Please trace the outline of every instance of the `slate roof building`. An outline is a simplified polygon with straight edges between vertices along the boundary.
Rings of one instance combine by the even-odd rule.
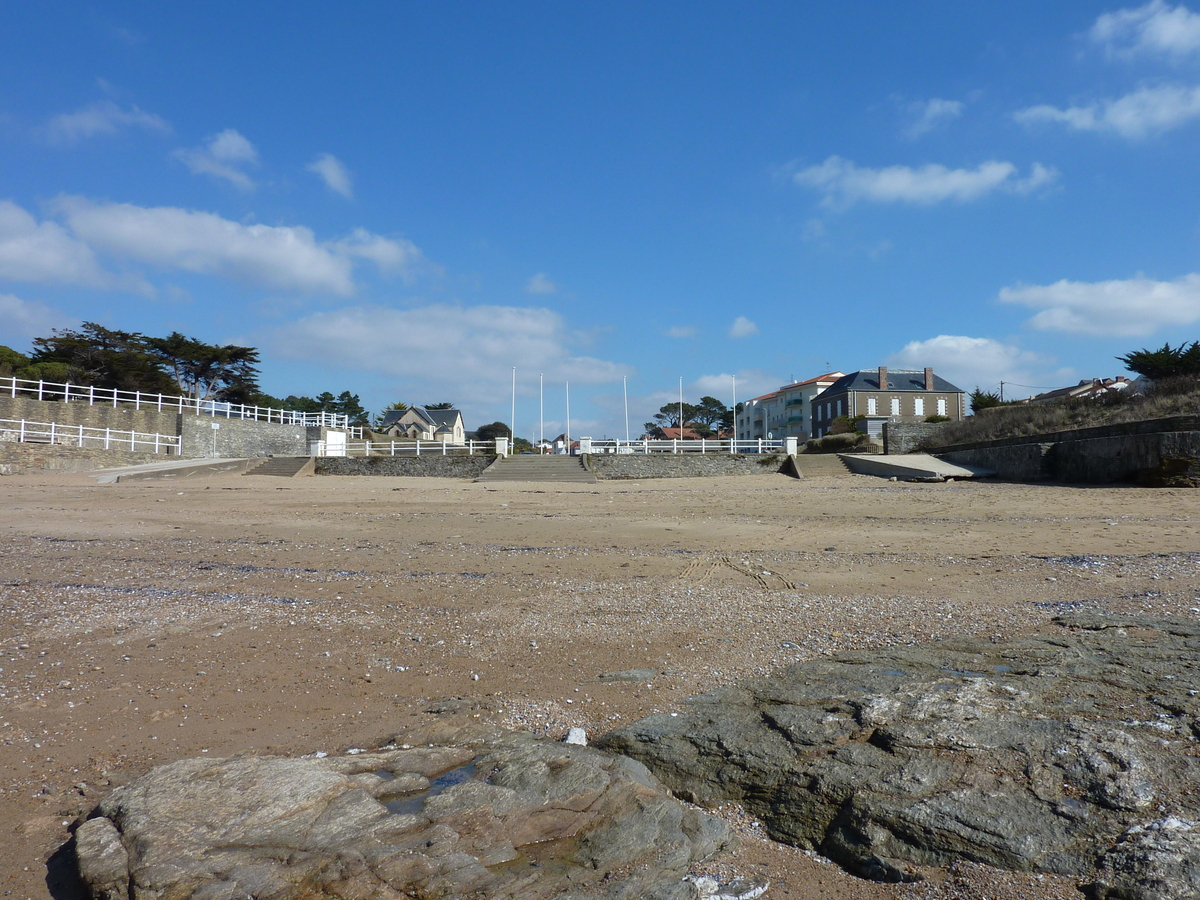
[[[815,438],[828,434],[835,418],[845,416],[866,418],[867,431],[874,438],[881,438],[883,422],[921,422],[931,415],[945,416],[953,420],[961,419],[966,415],[964,391],[934,373],[928,366],[922,370],[890,370],[884,367],[850,373],[837,380],[813,401],[812,433]]]
[[[465,444],[465,429],[461,412],[456,409],[429,409],[419,406],[412,406],[405,410],[392,410],[385,413],[379,431],[391,437],[422,441],[438,441],[451,444]]]
[[[1117,376],[1113,378],[1095,378],[1082,380],[1076,385],[1049,391],[1029,398],[1027,402],[1032,403],[1049,402],[1065,399],[1087,399],[1096,398],[1110,393],[1127,391],[1135,384],[1124,376]]]

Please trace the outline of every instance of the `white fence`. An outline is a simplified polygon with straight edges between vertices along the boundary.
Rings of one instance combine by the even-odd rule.
[[[0,419],[0,441],[30,442],[66,446],[127,450],[170,454],[180,452],[180,440],[178,436],[90,427],[18,420]]]
[[[648,454],[653,453],[752,454],[768,454],[782,451],[796,453],[794,442],[789,449],[787,440],[680,440],[606,441],[583,438],[578,453]],[[322,442],[313,444],[314,455],[379,456],[466,455],[496,452],[496,441],[469,441],[461,445],[437,441],[402,441],[380,442],[351,441],[345,445],[344,452]]]
[[[363,456],[411,456],[434,455],[473,455],[477,453],[494,453],[496,449],[496,441],[469,441],[464,444],[456,444],[437,441],[410,441],[368,442],[364,441],[345,443],[345,452],[330,455]],[[333,450],[324,442],[319,442],[317,455],[325,455]]]
[[[306,413],[178,396],[123,391],[112,389],[20,379],[13,377],[0,377],[0,396],[21,397],[69,402],[85,402],[91,405],[110,405],[129,404],[138,409],[153,409],[159,411],[193,412],[197,415],[255,420],[309,426],[348,428],[348,416],[329,413]]]
[[[787,440],[744,440],[722,439],[612,441],[581,438],[579,453],[631,454],[667,453],[671,454],[690,453],[713,454],[767,454],[781,451],[796,453],[796,442],[794,438]]]

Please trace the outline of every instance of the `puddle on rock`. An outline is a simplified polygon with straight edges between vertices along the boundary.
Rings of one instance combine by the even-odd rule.
[[[425,801],[456,785],[472,778],[476,771],[475,763],[471,762],[463,766],[450,770],[431,780],[429,788],[415,793],[407,794],[388,800],[381,801],[389,812],[399,815],[419,815],[422,811]],[[385,780],[391,780],[396,776],[385,770],[379,770],[374,773]]]

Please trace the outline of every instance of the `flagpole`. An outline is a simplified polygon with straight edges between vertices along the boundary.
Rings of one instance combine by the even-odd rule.
[[[684,430],[683,397],[682,375],[679,378],[679,439],[683,440]]]
[[[626,443],[630,443],[628,406],[627,381],[627,376],[623,376],[624,413],[625,417],[625,427]]]

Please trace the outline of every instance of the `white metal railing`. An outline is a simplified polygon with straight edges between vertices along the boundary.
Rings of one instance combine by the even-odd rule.
[[[328,413],[308,413],[177,396],[76,385],[21,379],[13,377],[0,377],[0,395],[30,397],[35,399],[108,405],[131,404],[140,409],[173,410],[217,417],[248,419],[286,424],[348,428],[347,415]]]
[[[470,441],[460,444],[437,441],[395,441],[373,442],[363,441],[361,442],[348,442],[345,446],[345,456],[410,456],[433,455],[473,455],[477,453],[495,453],[496,441]]]
[[[579,452],[628,454],[632,453],[643,454],[656,453],[765,454],[785,449],[785,441],[760,439],[747,440],[722,439],[617,441],[591,439],[590,451],[582,447]],[[590,443],[583,439],[580,444]]]
[[[100,428],[23,420],[0,419],[0,442],[5,441],[44,443],[80,447],[101,447],[106,450],[113,449],[143,450],[155,453],[180,453],[180,436]]]

